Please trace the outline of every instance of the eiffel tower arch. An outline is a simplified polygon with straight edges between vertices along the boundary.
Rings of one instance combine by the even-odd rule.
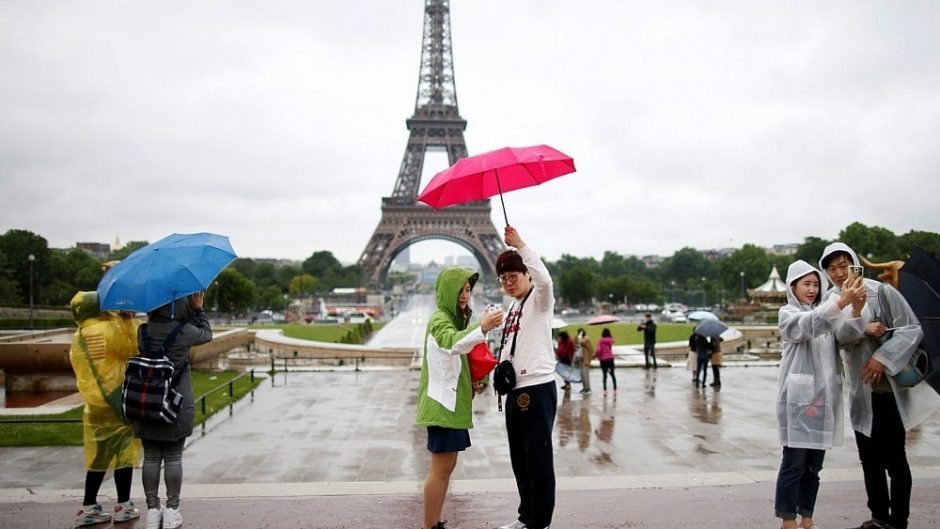
[[[406,120],[409,137],[392,196],[382,198],[382,217],[358,261],[365,284],[381,286],[385,281],[390,264],[399,253],[416,242],[435,239],[453,242],[469,250],[479,262],[484,274],[495,274],[495,259],[504,248],[501,235],[492,223],[490,201],[486,200],[435,210],[417,201],[425,154],[430,151],[445,151],[450,165],[468,155],[463,135],[467,122],[459,114],[454,76],[450,26],[449,0],[425,0],[422,46],[418,85],[414,115]]]

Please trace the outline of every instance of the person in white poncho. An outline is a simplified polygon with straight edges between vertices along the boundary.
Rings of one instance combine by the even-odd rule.
[[[819,484],[819,475],[827,449],[843,444],[842,373],[833,329],[842,319],[842,309],[850,306],[857,321],[864,303],[864,289],[860,281],[842,291],[841,295],[819,303],[828,283],[822,273],[801,259],[791,264],[786,277],[788,303],[779,309],[779,329],[784,345],[781,361],[776,409],[779,440],[783,447],[782,460],[776,483],[775,515],[780,518],[784,529],[797,529],[796,514],[801,516],[801,526],[805,529],[814,527],[812,521]]]
[[[843,354],[846,371],[846,381],[850,389],[849,401],[851,421],[862,466],[871,519],[861,523],[860,529],[880,528],[907,529],[909,516],[912,477],[905,450],[906,431],[920,424],[940,406],[940,396],[924,383],[908,388],[899,386],[892,377],[907,365],[923,336],[923,332],[908,303],[894,287],[871,279],[863,279],[868,301],[862,313],[862,326],[846,323],[838,325],[835,335]],[[844,243],[834,242],[824,249],[820,264],[834,285],[827,296],[833,298],[841,295],[841,286],[848,274],[849,266],[860,264],[856,253]],[[893,320],[889,322],[879,300],[880,288]],[[889,486],[886,474],[891,478]]]

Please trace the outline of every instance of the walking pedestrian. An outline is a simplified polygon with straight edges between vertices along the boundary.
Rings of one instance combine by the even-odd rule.
[[[861,278],[868,301],[861,315],[861,325],[854,325],[852,320],[845,318],[836,329],[836,336],[842,351],[846,372],[845,377],[850,389],[849,402],[850,416],[863,473],[871,518],[860,525],[861,529],[882,528],[906,529],[909,523],[912,476],[906,456],[906,431],[920,424],[940,406],[940,396],[924,383],[908,388],[898,385],[892,377],[907,365],[923,336],[923,331],[905,298],[892,286],[869,279]],[[838,298],[848,287],[849,267],[860,264],[856,254],[846,243],[834,242],[824,249],[820,262],[832,283],[827,297]],[[879,299],[879,290],[882,295],[887,306],[883,307]]]
[[[551,335],[551,322],[554,311],[553,281],[547,269],[535,250],[524,242],[515,228],[508,225],[505,229],[505,244],[513,248],[498,255],[495,271],[506,293],[515,299],[505,318],[500,356],[502,360],[511,360],[515,374],[516,385],[507,394],[505,416],[510,459],[519,497],[518,518],[505,525],[500,529],[545,529],[550,527],[554,511],[556,484],[553,458],[552,431],[557,409],[558,395],[554,376],[555,364]]]
[[[612,381],[612,386],[615,398],[618,392],[616,377],[614,371],[614,355],[612,349],[614,344],[614,340],[609,329],[605,327],[602,331],[602,336],[598,341],[596,349],[596,355],[599,361],[602,371],[603,393],[604,397],[608,396],[607,381],[608,373]]]
[[[708,338],[693,332],[689,339],[690,349],[694,350],[696,354],[695,369],[695,375],[693,381],[696,387],[705,387],[707,380],[707,370],[712,346]]]
[[[587,395],[591,395],[590,368],[594,355],[594,347],[589,337],[583,328],[579,328],[577,332],[578,334],[577,343],[581,349],[582,355],[580,369],[583,387],[580,393]]]
[[[502,310],[484,311],[480,325],[468,326],[472,313],[469,304],[472,290],[480,275],[466,268],[446,268],[438,277],[435,291],[436,309],[428,321],[419,388],[416,425],[427,428],[427,448],[431,455],[430,468],[424,484],[424,529],[446,529],[446,521],[442,521],[442,512],[452,473],[456,467],[459,452],[463,451],[471,445],[469,431],[472,427],[472,397],[486,389],[486,381],[472,382],[467,355],[477,344],[485,342],[487,332],[497,327],[502,322]]]
[[[571,387],[571,375],[575,353],[576,345],[566,331],[562,331],[559,333],[557,345],[555,350],[556,360],[566,368],[562,371],[564,383],[562,389],[568,391]]]
[[[723,362],[723,354],[721,344],[724,340],[719,336],[715,336],[710,338],[711,355],[710,359],[713,375],[713,382],[709,385],[716,388],[721,388],[720,368]]]

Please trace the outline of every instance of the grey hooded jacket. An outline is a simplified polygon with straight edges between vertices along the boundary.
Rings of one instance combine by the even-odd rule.
[[[826,450],[843,444],[844,426],[841,365],[832,326],[840,320],[842,313],[833,297],[822,303],[818,301],[824,294],[828,282],[823,274],[804,261],[798,260],[790,265],[786,278],[788,303],[779,309],[779,328],[783,345],[776,403],[779,441],[783,447]],[[797,280],[813,272],[820,278],[820,287],[817,302],[812,305],[803,304],[796,297],[791,287]]]
[[[147,334],[147,345],[149,351],[157,350],[179,322],[184,324],[175,341],[167,347],[166,355],[174,364],[175,372],[179,378],[176,389],[183,394],[183,402],[177,421],[173,424],[166,424],[150,422],[134,422],[135,436],[142,439],[165,441],[174,441],[192,435],[194,422],[194,397],[192,388],[189,357],[192,346],[210,342],[212,338],[211,327],[203,310],[192,310],[187,298],[182,298],[170,304],[165,305],[148,313]],[[138,330],[138,343],[144,346],[142,332]]]
[[[881,283],[871,279],[864,279],[867,301],[861,316],[861,325],[849,324],[849,306],[843,312],[844,318],[836,328],[836,337],[843,354],[846,371],[846,381],[850,389],[850,416],[853,429],[870,437],[872,424],[871,386],[861,382],[861,370],[872,356],[884,365],[884,374],[893,375],[905,367],[923,336],[923,332],[909,305],[900,293],[890,285],[885,285],[885,295],[895,322],[885,322],[878,299],[878,290]],[[925,383],[911,388],[901,388],[890,376],[886,378],[891,385],[905,429],[909,429],[921,423],[940,406],[940,396]],[[898,326],[891,338],[882,344],[864,334],[865,326],[871,321],[882,321],[886,327]],[[857,255],[848,245],[835,241],[824,249],[820,263],[833,252],[842,251],[848,253],[853,263],[860,264]],[[837,297],[841,294],[841,285],[832,285],[826,299]]]

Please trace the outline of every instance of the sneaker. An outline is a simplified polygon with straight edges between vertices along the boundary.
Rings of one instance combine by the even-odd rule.
[[[518,520],[517,520],[513,522],[499,527],[499,529],[525,529],[525,524]]]
[[[140,517],[140,511],[135,506],[131,500],[123,503],[119,503],[115,505],[113,513],[113,523],[121,523],[136,519]]]
[[[111,514],[103,511],[102,507],[99,502],[95,504],[83,506],[77,513],[75,519],[74,527],[79,527],[97,524],[107,522],[111,520]]]
[[[182,524],[182,518],[178,508],[176,509],[165,507],[163,515],[163,529],[174,529],[180,527]]]
[[[163,511],[159,508],[152,508],[148,509],[146,521],[146,529],[160,529],[162,519],[162,515]]]
[[[605,388],[605,390],[603,390],[603,396],[606,397],[608,396],[608,392]]]
[[[433,529],[447,529],[446,526],[447,521],[445,520],[446,521],[441,521],[436,524]]]
[[[582,394],[585,395],[589,395],[593,392],[592,391],[588,389],[589,390],[582,390]]]

